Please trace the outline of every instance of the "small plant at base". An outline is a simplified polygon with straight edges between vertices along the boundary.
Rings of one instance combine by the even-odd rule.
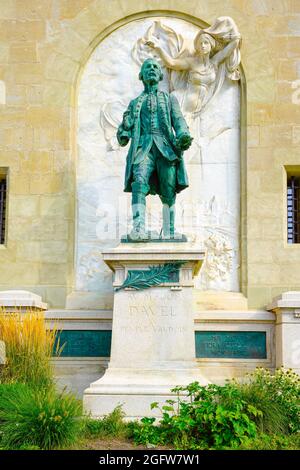
[[[155,424],[156,419],[153,417],[143,417],[140,422],[136,422],[130,423],[131,425],[132,434],[135,444],[149,445],[150,444],[154,446],[164,443],[162,434],[161,429],[157,426]]]
[[[122,408],[122,405],[118,405],[112,412],[101,419],[92,419],[88,417],[85,419],[84,426],[84,432],[85,436],[89,438],[102,437],[109,437],[121,438],[126,437],[130,432],[128,427],[128,423],[124,422],[125,413]]]

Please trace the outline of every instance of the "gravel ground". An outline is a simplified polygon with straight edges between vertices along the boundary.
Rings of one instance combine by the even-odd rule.
[[[106,438],[108,439],[99,439],[89,440],[82,443],[78,449],[81,450],[148,450],[152,449],[163,450],[167,450],[168,448],[160,446],[156,447],[147,447],[140,445],[134,445],[133,441],[123,439]]]

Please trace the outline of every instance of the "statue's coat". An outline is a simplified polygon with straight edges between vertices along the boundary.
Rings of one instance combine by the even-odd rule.
[[[159,129],[162,135],[153,135],[149,132],[141,137],[141,122],[140,115],[143,102],[147,97],[147,93],[144,92],[135,99],[131,101],[123,116],[123,120],[118,129],[117,137],[121,146],[126,146],[131,137],[131,145],[127,156],[126,167],[124,192],[132,192],[131,185],[133,179],[133,164],[140,163],[150,150],[154,142],[163,157],[171,161],[176,161],[177,169],[176,193],[188,187],[188,179],[183,159],[183,152],[176,147],[176,138],[183,134],[189,134],[189,130],[185,120],[182,114],[176,97],[167,93],[162,91],[157,91]],[[158,176],[154,171],[150,179],[150,188],[149,193],[154,194],[159,194]],[[132,125],[131,130],[127,130],[124,121],[128,116]],[[142,147],[142,152],[139,150],[137,162],[137,150]]]

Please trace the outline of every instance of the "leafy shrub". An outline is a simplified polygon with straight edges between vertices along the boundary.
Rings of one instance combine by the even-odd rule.
[[[55,343],[56,345],[56,354],[60,353],[59,341],[56,341],[57,331],[55,328],[52,330],[46,329],[44,314],[39,312],[15,313],[7,313],[3,310],[0,310],[0,340],[5,341],[7,363],[2,369],[1,378],[1,382],[17,381],[40,387],[47,387],[53,384],[53,373],[51,361]]]
[[[17,449],[34,446],[43,449],[49,449],[58,448],[68,444],[74,442],[81,427],[80,414],[81,416],[81,404],[70,394],[63,392],[59,394],[52,388],[41,390],[36,388],[32,388],[27,385],[18,383],[0,385],[0,446],[9,449]]]
[[[248,379],[245,383],[238,385],[241,395],[246,402],[258,408],[262,411],[262,415],[256,417],[256,422],[261,432],[269,434],[286,434],[300,432],[300,377],[290,369],[286,370],[282,368],[276,370],[273,375],[269,370],[261,368],[257,368],[255,372],[249,375]]]
[[[152,408],[159,408],[163,417],[158,421],[154,418],[144,418],[133,426],[134,441],[139,444],[171,444],[183,449],[223,448],[264,449],[297,449],[300,445],[300,377],[291,370],[277,369],[274,374],[265,369],[259,368],[254,373],[249,375],[243,384],[233,380],[221,386],[211,384],[204,387],[195,382],[185,387],[177,387],[171,391],[177,394],[177,400],[169,400],[160,408],[157,403],[152,403]]]
[[[109,436],[117,438],[127,437],[130,432],[128,427],[128,423],[124,422],[125,413],[124,412],[121,405],[119,405],[109,414],[101,419],[96,419],[86,418],[84,427],[84,431],[85,437],[89,438],[102,437],[107,437]]]
[[[156,446],[161,444],[165,444],[167,440],[163,434],[163,432],[159,425],[158,426],[156,422],[156,418],[152,417],[143,417],[140,422],[136,421],[128,424],[131,426],[132,436],[136,444],[146,445],[150,444]]]
[[[157,427],[154,418],[143,418],[141,422],[134,430],[134,438],[136,443],[144,444],[174,444],[177,448],[190,449],[209,447],[223,448],[227,447],[236,448],[247,438],[256,438],[257,430],[254,418],[262,413],[252,405],[247,403],[243,400],[239,390],[234,384],[229,383],[224,386],[211,384],[205,387],[200,385],[197,381],[185,387],[177,387],[171,391],[177,393],[177,400],[167,400],[165,405],[161,407],[162,417]],[[159,408],[158,403],[153,403],[151,408]]]

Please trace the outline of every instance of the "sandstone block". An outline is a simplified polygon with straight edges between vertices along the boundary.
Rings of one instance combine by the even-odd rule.
[[[52,285],[50,284],[58,285],[62,285],[62,286],[66,284],[67,270],[67,264],[65,263],[60,264],[54,263],[43,263],[40,268],[39,273],[39,283],[42,284]]]
[[[32,63],[37,62],[37,52],[36,43],[34,42],[23,42],[19,43],[13,43],[10,48],[10,62],[15,63]]]
[[[14,0],[16,7],[16,13],[17,17],[21,20],[38,20],[45,19],[51,17],[53,2],[52,0]]]
[[[39,197],[26,195],[27,196],[15,196],[10,198],[10,204],[9,208],[10,212],[10,216],[15,217],[22,217],[26,218],[37,217],[39,214]]]
[[[48,196],[42,195],[40,199],[40,206],[41,216],[46,216],[62,218],[63,217],[68,217],[68,207],[69,203],[68,199],[68,195],[56,195]]]
[[[37,173],[41,176],[41,173],[48,173],[52,171],[53,167],[53,157],[52,152],[44,151],[31,151],[28,155],[28,160],[22,160],[22,171],[24,172]]]

